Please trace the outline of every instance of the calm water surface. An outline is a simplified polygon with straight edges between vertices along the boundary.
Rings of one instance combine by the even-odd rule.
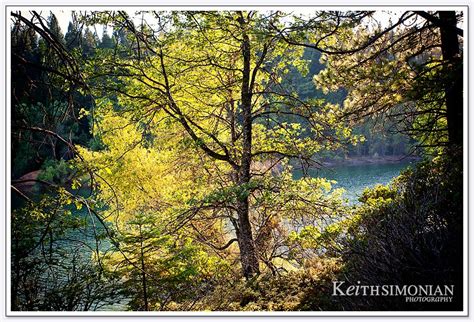
[[[343,188],[346,190],[344,196],[351,204],[358,203],[357,199],[362,193],[365,188],[374,186],[378,184],[386,184],[399,175],[401,171],[409,167],[413,167],[415,162],[406,161],[397,163],[377,164],[351,165],[342,165],[329,168],[319,169],[310,169],[308,174],[313,177],[323,177],[328,179],[337,181],[337,183],[332,186],[335,188]],[[294,177],[297,179],[303,176],[301,170],[295,170]]]

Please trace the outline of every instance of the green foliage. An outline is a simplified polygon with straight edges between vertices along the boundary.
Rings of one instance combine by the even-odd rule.
[[[150,213],[138,215],[124,225],[115,239],[117,250],[112,253],[104,255],[104,263],[108,272],[122,279],[121,287],[125,296],[129,299],[129,307],[133,310],[166,310],[171,309],[176,305],[191,301],[200,296],[201,289],[228,269],[226,262],[215,256],[208,255],[198,244],[193,242],[191,238],[180,235],[176,236],[164,233],[158,224],[159,220]]]
[[[457,301],[462,297],[462,157],[458,152],[439,148],[446,139],[446,107],[439,103],[445,95],[443,86],[452,75],[445,76],[435,61],[410,61],[422,44],[404,50],[404,42],[392,42],[411,29],[401,27],[376,39],[367,51],[350,51],[371,38],[371,29],[360,24],[361,13],[322,12],[306,16],[279,11],[145,12],[138,21],[124,12],[76,12],[64,37],[53,14],[45,21],[56,41],[40,37],[16,17],[12,31],[12,179],[39,169],[37,189],[26,189],[13,179],[14,208],[11,215],[12,307],[16,310],[94,310],[121,302],[128,310],[274,311],[407,309],[406,305],[392,299],[331,298],[333,280],[358,280],[368,284],[455,284]],[[314,160],[341,159],[353,156],[381,157],[405,154],[415,139],[436,147],[430,151],[439,156],[421,163],[415,169],[406,171],[390,185],[366,189],[355,207],[342,200],[343,189],[333,189],[334,182],[318,177],[295,178],[293,172],[298,160],[304,168]],[[255,247],[256,275],[241,273],[247,254],[244,241]],[[332,55],[295,45],[291,41],[333,50],[343,48],[349,53]],[[390,133],[402,122],[408,122],[412,137]],[[97,23],[114,29],[111,37],[105,30],[100,41],[93,30]],[[387,122],[378,115],[389,112],[394,118]],[[419,77],[413,81],[413,67]]]
[[[71,170],[67,162],[62,159],[58,161],[52,160],[48,160],[42,165],[42,169],[38,179],[58,184],[63,184],[66,182]]]
[[[46,25],[53,38],[45,40],[31,28],[16,20],[12,33],[12,149],[13,159],[19,161],[13,163],[13,169],[14,177],[22,176],[27,172],[38,170],[45,161],[52,160],[68,159],[73,158],[68,146],[51,133],[57,134],[65,140],[75,144],[86,144],[90,137],[90,119],[86,117],[80,118],[80,110],[90,111],[92,104],[91,98],[78,92],[80,74],[70,75],[72,65],[80,63],[75,61],[77,47],[82,37],[76,22],[70,24],[66,37],[62,34],[57,19],[54,14],[50,14]],[[72,51],[67,53],[58,52],[63,46]],[[29,146],[28,150],[24,149],[25,145]]]
[[[340,264],[337,260],[329,259],[320,259],[322,260],[312,261],[308,260],[304,268],[277,276],[269,275],[263,275],[247,281],[243,279],[223,281],[216,287],[209,294],[196,304],[196,309],[203,311],[292,311],[307,310],[311,303],[318,303],[321,309],[326,308],[324,305],[330,303],[330,283],[331,279],[335,278],[336,274],[340,269]]]
[[[92,258],[90,249],[99,245],[99,241],[91,237],[91,228],[94,223],[87,215],[73,210],[72,203],[77,199],[63,188],[51,190],[41,196],[37,202],[30,202],[13,210],[11,219],[12,283],[12,306],[13,310],[30,311],[52,311],[95,310],[105,305],[119,302],[120,296],[117,291],[116,282],[112,276],[104,276],[101,268],[101,264]],[[80,239],[81,243],[73,242]]]
[[[344,280],[359,281],[363,284],[374,284],[378,285],[391,284],[405,285],[414,284],[438,284],[455,285],[456,293],[453,302],[445,307],[449,309],[458,309],[462,304],[462,185],[462,166],[456,154],[425,161],[417,165],[416,169],[407,171],[394,181],[390,187],[379,186],[366,190],[361,198],[362,205],[357,208],[356,215],[358,219],[350,228],[343,244],[342,259],[344,263]],[[412,305],[397,300],[377,297],[370,301],[355,297],[350,302],[341,298],[342,305],[355,309],[384,310],[389,309],[437,310],[436,306],[431,303]]]
[[[282,85],[296,92],[301,99],[319,99],[324,98],[329,102],[334,104],[343,102],[347,92],[343,89],[335,92],[325,93],[322,90],[318,89],[314,86],[313,77],[321,72],[326,66],[320,62],[321,57],[321,53],[315,49],[305,48],[301,61],[296,61],[294,65],[290,65],[290,69],[288,75],[283,79]]]
[[[333,92],[342,88],[348,91],[344,103],[343,113],[348,121],[354,124],[365,122],[368,117],[382,119],[384,123],[386,119],[390,119],[389,129],[409,135],[420,147],[426,147],[426,152],[435,154],[448,144],[448,117],[452,118],[451,122],[460,122],[460,113],[456,119],[451,113],[446,113],[446,94],[456,90],[460,97],[462,93],[460,82],[462,66],[462,53],[450,63],[443,60],[440,53],[435,55],[432,49],[437,46],[443,47],[447,46],[439,38],[440,29],[445,29],[437,25],[423,25],[424,19],[414,21],[410,29],[401,26],[418,14],[406,11],[398,22],[390,22],[391,27],[383,29],[379,26],[372,28],[365,28],[361,25],[352,29],[345,29],[346,37],[333,38],[334,44],[333,54],[323,54],[321,60],[327,65],[314,79],[315,85],[325,93]],[[459,51],[458,35],[454,35],[455,41],[453,50]],[[357,48],[365,38],[366,46],[362,46],[360,50],[347,50],[347,48]],[[441,52],[444,56],[447,52],[444,48]],[[459,102],[451,109],[456,110]]]

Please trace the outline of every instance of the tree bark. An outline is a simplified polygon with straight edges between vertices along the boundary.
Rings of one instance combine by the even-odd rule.
[[[251,112],[252,102],[252,95],[250,87],[250,61],[251,57],[250,50],[250,40],[246,32],[246,23],[241,12],[239,22],[242,29],[242,43],[243,67],[243,75],[241,93],[242,133],[243,144],[241,162],[239,167],[237,183],[242,190],[238,197],[236,206],[237,210],[239,229],[237,235],[240,252],[243,275],[247,278],[251,277],[259,273],[259,263],[255,247],[249,216],[249,197],[248,184],[250,181],[250,168],[252,156],[251,154],[252,148],[252,117]]]
[[[240,253],[242,269],[243,277],[250,278],[255,275],[259,274],[259,263],[256,251],[252,233],[251,226],[249,219],[249,210],[248,197],[242,199],[237,201],[237,212],[238,216],[239,230],[237,236]]]
[[[449,142],[449,147],[462,147],[463,143],[463,67],[462,58],[460,54],[458,35],[456,32],[456,15],[455,11],[439,11],[439,17],[441,24],[440,29],[442,50],[443,60],[446,62],[444,74],[445,74],[444,82],[445,100],[447,112],[447,119]]]
[[[149,311],[148,296],[147,282],[146,275],[146,269],[144,257],[144,249],[143,240],[144,238],[142,232],[142,228],[140,224],[140,231],[139,229],[140,235],[140,257],[141,271],[142,285],[143,297],[144,307],[144,311]]]

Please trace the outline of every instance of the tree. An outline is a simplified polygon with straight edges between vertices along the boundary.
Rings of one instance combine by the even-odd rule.
[[[463,142],[463,64],[458,35],[463,33],[457,28],[458,18],[455,11],[438,11],[439,21],[434,13],[427,17],[425,13],[420,15],[424,17],[438,27],[441,35],[441,49],[444,62],[443,69],[443,73],[446,73],[447,78],[443,81],[447,113],[446,117],[447,121],[449,140],[452,145],[462,146]]]
[[[344,27],[341,23],[337,23],[322,43],[310,36],[306,42],[297,42],[290,31],[280,31],[285,39],[290,43],[317,49],[323,53],[323,59],[328,67],[317,76],[315,81],[319,87],[327,91],[343,88],[349,91],[341,117],[355,121],[366,117],[384,113],[392,116],[402,125],[401,129],[406,131],[421,141],[421,145],[458,147],[462,145],[462,58],[461,43],[462,31],[457,25],[462,19],[462,13],[450,12],[408,12],[400,13],[398,20],[383,27],[379,24],[375,24],[370,31],[361,25],[351,28]],[[295,30],[316,28],[314,21],[308,20]]]
[[[16,161],[13,173],[18,177],[29,171],[38,170],[47,159],[72,158],[73,151],[69,143],[75,142],[80,133],[74,126],[78,121],[80,107],[75,104],[77,89],[86,87],[82,79],[78,62],[72,53],[68,52],[67,48],[56,18],[53,14],[47,19],[33,10],[29,19],[23,16],[21,12],[13,12],[12,17],[15,26],[12,30],[12,38],[14,46],[12,53],[13,72],[12,79],[13,84],[12,129],[14,140],[12,140],[12,155]],[[28,167],[21,166],[22,163],[28,163]]]
[[[78,99],[78,89],[86,89],[75,53],[69,50],[60,30],[56,17],[52,14],[47,18],[35,11],[31,11],[28,18],[19,11],[12,13],[12,133],[12,212],[11,216],[12,232],[12,310],[92,310],[116,300],[113,282],[103,275],[99,262],[84,254],[92,255],[91,249],[94,242],[100,243],[98,235],[88,229],[95,226],[94,213],[88,214],[92,221],[85,220],[79,210],[72,215],[71,204],[75,201],[78,208],[84,204],[77,200],[84,200],[73,186],[81,184],[74,171],[65,160],[72,159],[76,151],[74,143],[86,144],[87,140],[82,140],[83,128],[80,127],[81,109],[88,106]],[[72,234],[79,239],[73,241]]]
[[[104,29],[101,41],[98,47],[100,48],[109,49],[113,49],[114,47],[114,40],[108,34],[106,28],[104,28]]]
[[[454,152],[460,131],[462,32],[457,25],[463,18],[454,12],[405,12],[393,23],[367,25],[374,13],[329,11],[299,14],[271,11],[166,12],[144,11],[129,17],[124,11],[74,13],[64,38],[55,17],[31,11],[28,16],[12,12],[12,150],[13,154],[11,234],[12,308],[16,310],[91,310],[125,299],[132,310],[264,310],[374,308],[365,300],[348,303],[331,298],[332,280],[350,279],[383,285],[395,280],[416,283],[421,273],[427,283],[442,278],[462,286],[462,190],[461,157]],[[386,129],[399,126],[425,145],[449,146],[452,158],[433,158],[390,187],[377,187],[364,193],[360,206],[347,206],[342,199],[342,189],[333,189],[330,181],[305,175],[297,180],[296,166],[304,172],[324,158],[339,155],[395,154],[407,144],[404,135],[385,136]],[[101,41],[94,32],[97,23],[113,29],[112,37],[104,30]],[[389,308],[394,302],[380,299]]]
[[[84,58],[89,58],[94,56],[96,47],[99,43],[99,40],[96,34],[92,32],[88,27],[84,32],[81,45],[82,45],[82,53]]]
[[[100,116],[97,124],[104,149],[97,151],[79,148],[84,161],[77,161],[77,169],[92,169],[98,178],[96,194],[91,198],[103,217],[107,220],[110,240],[114,246],[113,251],[101,253],[106,271],[123,281],[121,289],[130,300],[129,305],[133,310],[166,310],[172,302],[185,306],[187,301],[192,303],[201,297],[201,288],[209,287],[228,269],[223,253],[219,258],[214,252],[205,252],[207,245],[196,242],[189,225],[183,226],[181,216],[189,217],[190,213],[181,214],[181,210],[191,203],[191,198],[199,200],[204,198],[204,183],[209,190],[214,182],[207,180],[207,174],[199,159],[190,156],[189,145],[183,144],[181,129],[167,126],[159,122],[149,129],[144,129],[144,124],[132,122],[124,117],[128,115],[115,111],[111,102],[99,106],[96,114]],[[223,239],[222,232],[217,225],[206,227],[206,232],[219,242]]]
[[[52,36],[53,36],[57,39],[62,43],[64,43],[64,36],[62,32],[57,19],[54,13],[50,13],[50,14],[47,25],[50,32]]]
[[[195,148],[206,158],[214,161],[217,168],[231,181],[220,183],[227,186],[225,190],[236,197],[227,206],[235,216],[229,216],[234,227],[240,251],[243,276],[250,277],[259,273],[259,256],[255,246],[254,231],[251,222],[251,197],[260,187],[257,178],[276,166],[285,158],[292,158],[309,163],[314,154],[323,148],[330,149],[340,145],[336,137],[350,138],[350,130],[341,125],[336,124],[330,116],[338,107],[334,105],[325,105],[319,100],[304,100],[282,86],[282,79],[288,72],[289,63],[304,71],[307,62],[301,60],[302,49],[287,44],[273,28],[275,24],[284,25],[290,16],[280,12],[232,12],[191,12],[167,14],[162,12],[147,12],[148,16],[158,22],[158,26],[154,31],[146,21],[137,26],[132,19],[122,12],[102,14],[102,19],[115,24],[115,28],[124,28],[133,40],[126,58],[110,56],[107,61],[95,66],[100,75],[104,75],[102,91],[119,93],[121,110],[133,114],[136,121],[149,122],[156,117],[162,117],[182,127]],[[293,116],[299,122],[286,122],[280,116]],[[257,162],[267,164],[266,169],[254,169]],[[119,78],[119,84],[109,82],[111,76]]]
[[[73,22],[69,22],[68,27],[67,33],[65,35],[65,41],[67,49],[71,51],[75,49],[80,47],[81,39],[81,31],[77,21],[71,21]]]

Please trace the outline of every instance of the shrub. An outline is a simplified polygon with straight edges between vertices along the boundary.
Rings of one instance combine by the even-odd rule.
[[[351,284],[356,284],[358,280],[364,285],[383,285],[387,284],[408,285],[412,284],[421,285],[455,285],[455,295],[452,303],[406,303],[404,297],[338,297],[345,309],[360,310],[462,310],[462,170],[461,158],[452,155],[422,162],[413,170],[406,171],[389,187],[380,186],[365,191],[360,200],[362,204],[356,211],[359,220],[355,221],[346,237],[342,255],[342,259],[345,264],[341,278]]]

